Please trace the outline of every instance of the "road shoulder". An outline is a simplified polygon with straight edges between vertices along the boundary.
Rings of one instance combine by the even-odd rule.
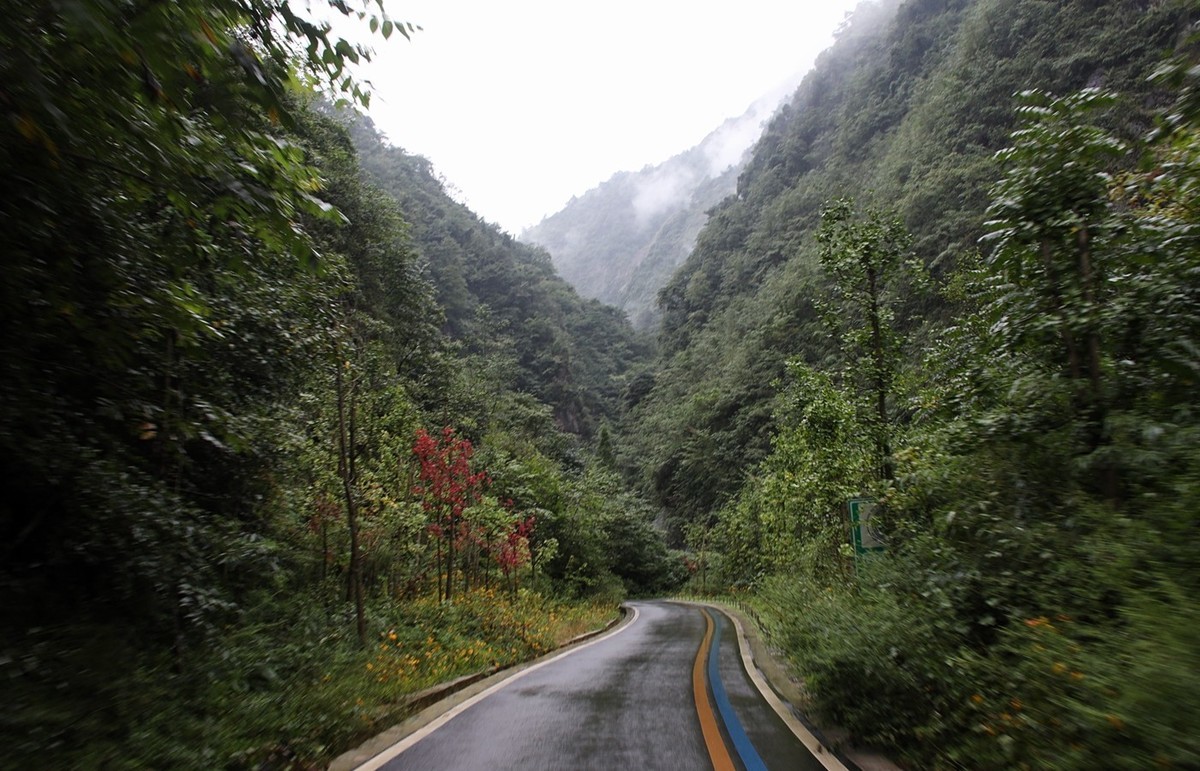
[[[535,659],[496,670],[489,670],[465,676],[404,697],[406,704],[417,711],[404,720],[334,759],[328,767],[329,771],[354,771],[413,734],[425,728],[448,712],[478,695],[526,670],[559,656],[600,636],[616,632],[632,622],[635,615],[626,604],[621,604],[619,616],[604,627],[579,635],[560,646]]]
[[[739,627],[740,638],[744,639],[750,650],[751,665],[755,667],[769,686],[822,748],[829,748],[842,765],[852,771],[902,771],[901,767],[876,750],[857,746],[850,742],[848,732],[841,728],[816,722],[807,713],[806,708],[810,703],[802,682],[793,676],[783,655],[768,646],[755,619],[739,607],[719,600],[679,600],[671,601],[716,608],[734,620]],[[810,750],[821,760],[820,751],[810,746]]]

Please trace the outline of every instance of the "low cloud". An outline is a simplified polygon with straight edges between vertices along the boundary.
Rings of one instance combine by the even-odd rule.
[[[797,73],[778,84],[776,88],[753,103],[743,115],[728,120],[704,139],[697,148],[654,167],[648,167],[635,175],[635,188],[631,202],[638,227],[643,228],[666,212],[683,209],[689,204],[696,188],[705,180],[717,177],[743,160],[746,154],[762,134],[764,126],[785,99],[793,93],[804,73]]]
[[[682,208],[690,199],[695,186],[701,181],[700,175],[692,168],[679,164],[668,162],[653,169],[648,177],[640,178],[632,201],[639,227],[643,227],[652,219],[667,210]]]
[[[777,85],[773,90],[756,101],[742,116],[728,120],[705,139],[700,146],[708,163],[708,177],[715,177],[741,161],[745,154],[762,134],[765,125],[786,98],[794,92],[803,77],[803,73],[796,73]]]

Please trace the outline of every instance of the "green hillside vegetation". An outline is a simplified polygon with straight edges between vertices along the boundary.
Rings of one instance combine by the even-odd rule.
[[[1195,191],[1200,134],[1194,4],[1182,2],[915,1],[860,10],[761,138],[731,198],[715,211],[687,262],[659,295],[664,315],[659,366],[636,381],[619,445],[625,471],[667,510],[675,536],[704,557],[707,584],[719,581],[754,605],[806,684],[814,713],[917,768],[1193,768],[1200,764],[1197,529],[1200,264]],[[873,523],[884,550],[858,554],[850,542],[848,500],[874,501]]]
[[[712,512],[768,450],[774,398],[788,359],[834,367],[841,356],[824,321],[831,284],[820,270],[815,234],[823,205],[845,197],[893,211],[913,237],[913,249],[935,281],[944,282],[959,261],[977,252],[990,191],[999,173],[994,157],[1016,125],[1013,94],[1034,87],[1062,95],[1095,83],[1131,97],[1115,118],[1131,136],[1149,129],[1147,77],[1184,32],[1187,4],[992,2],[901,3],[894,16],[884,5],[864,5],[766,130],[739,181],[737,194],[719,205],[690,257],[660,294],[663,356],[653,376],[655,387],[637,403],[626,432],[628,466],[640,470],[642,486],[677,519],[692,520]],[[931,286],[904,292],[896,323],[921,342],[926,325],[940,326],[951,317],[954,307]]]
[[[444,331],[454,340],[463,343],[468,354],[489,359],[496,374],[505,371],[503,385],[512,391],[528,394],[551,406],[558,427],[589,439],[603,421],[616,421],[620,395],[628,379],[649,359],[650,342],[635,335],[618,310],[595,300],[584,300],[555,271],[545,251],[516,241],[450,198],[429,162],[386,144],[367,118],[358,118],[352,128],[363,166],[372,180],[396,199],[410,222],[410,236],[422,257],[445,317]]]
[[[169,4],[4,4],[0,162],[9,191],[0,207],[2,347],[0,389],[0,678],[5,684],[0,726],[6,766],[48,768],[312,768],[404,715],[403,695],[451,677],[529,658],[612,616],[621,596],[663,590],[676,570],[649,512],[588,449],[644,350],[618,312],[578,298],[552,271],[544,254],[517,244],[448,199],[425,162],[365,139],[376,181],[364,174],[349,130],[330,114],[325,98],[369,101],[344,68],[367,55],[289,5],[187,0]],[[387,38],[414,33],[374,7],[364,24]],[[324,83],[323,99],[297,84]],[[442,483],[469,480],[462,493]]]

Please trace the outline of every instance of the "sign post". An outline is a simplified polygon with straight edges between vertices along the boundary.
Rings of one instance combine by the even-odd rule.
[[[872,499],[861,498],[849,500],[849,507],[853,545],[856,557],[870,553],[883,551],[885,546],[883,539],[873,527],[871,522],[871,518],[877,503]]]

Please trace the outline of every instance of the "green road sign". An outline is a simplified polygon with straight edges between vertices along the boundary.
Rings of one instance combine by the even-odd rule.
[[[851,499],[849,503],[853,545],[856,555],[862,555],[866,553],[884,551],[884,541],[872,526],[870,520],[877,503],[872,499]]]

